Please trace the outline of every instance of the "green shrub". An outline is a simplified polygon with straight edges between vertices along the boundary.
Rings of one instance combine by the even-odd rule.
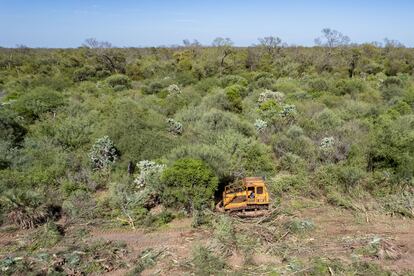
[[[104,171],[110,168],[111,165],[117,160],[118,156],[116,148],[111,140],[107,135],[103,137],[98,139],[94,144],[89,152],[88,156],[89,156],[92,166],[96,170],[102,170]]]
[[[166,118],[157,112],[144,108],[139,104],[128,99],[120,99],[112,103],[113,108],[113,112],[105,114],[105,118],[100,122],[103,126],[101,129],[101,134],[110,136],[119,152],[122,157],[122,161],[126,162],[136,160],[152,160],[160,157],[176,145],[177,141],[166,130]]]
[[[313,230],[315,227],[314,223],[310,220],[305,220],[295,219],[291,221],[290,221],[285,224],[285,228],[294,234],[302,234]]]
[[[245,87],[248,85],[248,81],[244,78],[242,76],[234,75],[229,75],[225,76],[220,79],[221,85],[224,89],[225,88],[229,86],[237,85]]]
[[[191,72],[181,72],[176,74],[175,78],[179,84],[185,86],[193,84],[197,82],[197,80]]]
[[[386,116],[382,117],[378,124],[376,126],[368,154],[369,158],[368,163],[369,169],[374,170],[389,170],[391,171],[396,182],[405,183],[409,183],[414,177],[414,136],[413,132],[414,126],[414,115],[405,115],[393,120]]]
[[[335,88],[335,93],[338,95],[350,95],[353,97],[355,97],[366,89],[366,86],[364,82],[358,79],[350,79],[348,80],[340,80],[336,83]]]
[[[62,206],[63,210],[70,218],[75,219],[83,219],[88,220],[93,219],[97,217],[97,204],[91,193],[83,190],[76,190],[63,202]]]
[[[404,94],[405,92],[403,88],[399,86],[395,85],[387,85],[389,86],[385,86],[381,87],[381,91],[383,98],[387,101],[391,101],[391,100],[396,98],[397,99],[401,98]]]
[[[171,212],[164,210],[157,216],[157,220],[158,220],[160,225],[168,224],[170,222],[174,219],[174,215]]]
[[[286,93],[292,93],[297,92],[302,90],[299,85],[298,81],[288,78],[279,78],[276,83],[273,87],[276,91],[280,91]]]
[[[18,121],[16,114],[5,108],[0,108],[0,141],[8,142],[12,145],[16,145],[20,143],[23,139],[27,132],[26,128]]]
[[[175,148],[168,156],[168,160],[176,160],[184,158],[190,158],[197,159],[201,160],[214,170],[214,171],[220,179],[228,178],[232,173],[230,156],[220,148],[214,145],[200,144],[195,144],[193,145],[183,146]]]
[[[105,80],[109,87],[113,88],[116,91],[121,91],[126,89],[130,89],[132,87],[131,82],[131,81],[128,76],[120,74],[116,74],[109,77]]]
[[[64,104],[64,100],[61,94],[52,90],[48,88],[43,87],[39,87],[25,93],[18,98],[16,100],[12,105],[12,108],[19,114],[29,119],[36,119],[40,117],[43,113],[56,111],[58,107]]]
[[[328,203],[334,206],[337,206],[342,208],[356,211],[357,210],[354,204],[352,199],[349,195],[345,195],[337,191],[335,191],[335,188],[328,188],[328,193],[327,191],[326,198]]]
[[[307,175],[297,175],[281,174],[272,178],[267,181],[268,187],[270,192],[273,196],[275,198],[285,193],[292,193],[296,192],[299,194],[305,194],[309,195],[308,192],[310,188],[307,179]]]
[[[205,78],[207,79],[203,79],[196,83],[194,87],[195,89],[204,92],[208,92],[212,90],[213,89],[218,87],[220,83],[218,79],[214,78]]]
[[[83,93],[94,94],[98,92],[99,90],[97,84],[91,81],[84,81],[80,83],[78,87],[79,91]]]
[[[297,173],[301,173],[305,171],[307,171],[307,165],[305,160],[304,160],[299,156],[288,152],[282,157],[280,161],[280,165],[279,165],[282,170],[288,171],[295,174]]]
[[[387,212],[393,215],[398,215],[407,217],[412,218],[414,218],[414,194],[411,192],[403,192],[401,193],[389,195],[381,199],[381,202],[386,212]]]
[[[235,115],[229,112],[223,112],[215,109],[211,109],[211,110],[203,114],[199,121],[197,123],[196,128],[201,132],[208,132],[205,134],[211,135],[212,132],[219,133],[230,130],[234,130],[243,134],[247,136],[252,136],[255,132],[252,125],[246,121],[241,119]]]
[[[313,78],[315,79],[310,79],[307,83],[308,88],[310,92],[323,92],[328,91],[330,87],[328,81],[323,78]]]
[[[0,199],[0,204],[3,208],[4,213],[7,214],[7,219],[11,222],[23,229],[35,228],[37,226],[45,223],[49,220],[56,219],[60,214],[60,208],[59,208],[48,203],[46,196],[35,190],[30,190],[26,187],[15,188],[10,189],[3,193]]]
[[[348,190],[351,188],[355,187],[359,182],[365,175],[365,171],[362,169],[358,167],[352,166],[343,166],[339,171],[339,180],[344,187]]]
[[[163,91],[163,89],[167,87],[171,84],[173,84],[173,80],[169,78],[164,78],[166,79],[160,79],[162,80],[157,79],[149,81],[148,82],[147,84],[143,86],[143,93],[146,94],[156,94],[162,91]]]
[[[235,112],[241,112],[242,110],[242,99],[245,89],[243,86],[237,84],[233,84],[235,85],[228,86],[225,90],[227,98],[231,104],[229,110]]]
[[[93,79],[96,75],[96,71],[94,67],[90,66],[84,66],[78,69],[73,72],[73,80],[76,82],[85,81]]]
[[[315,119],[317,121],[318,127],[322,130],[327,131],[332,130],[340,126],[342,122],[342,121],[337,114],[333,111],[327,108],[325,109],[319,113],[317,115]]]
[[[180,159],[174,162],[172,166],[166,169],[161,176],[162,187],[161,196],[162,200],[168,205],[182,207],[189,211],[196,209],[200,209],[204,207],[209,206],[215,191],[216,191],[218,184],[217,178],[213,173],[211,169],[205,165],[203,161],[194,159]]]

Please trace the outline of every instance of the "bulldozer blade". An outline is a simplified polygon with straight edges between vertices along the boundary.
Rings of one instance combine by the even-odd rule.
[[[225,211],[224,207],[222,205],[222,201],[220,201],[215,207],[215,211],[222,213],[226,212]]]

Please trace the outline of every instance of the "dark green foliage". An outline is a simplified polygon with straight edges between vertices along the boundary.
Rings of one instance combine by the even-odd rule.
[[[0,140],[3,140],[5,142],[9,142],[13,144],[14,145],[19,144],[23,139],[27,131],[25,127],[24,127],[17,121],[18,119],[16,115],[16,114],[5,108],[0,108]]]
[[[166,169],[161,176],[162,188],[161,196],[163,201],[168,205],[176,206],[180,206],[180,205],[188,210],[200,209],[209,205],[211,201],[218,184],[217,177],[213,174],[212,170],[208,167],[200,160],[186,158],[175,161],[172,166]]]
[[[386,116],[381,119],[376,128],[369,154],[369,169],[373,170],[378,169],[385,170],[389,170],[397,179],[408,182],[412,182],[414,175],[414,119],[413,115],[406,115],[393,120]]]
[[[143,93],[148,94],[156,94],[160,92],[165,88],[172,84],[173,82],[171,78],[163,78],[165,79],[157,80],[159,79],[152,80],[147,82],[147,84],[143,86]]]

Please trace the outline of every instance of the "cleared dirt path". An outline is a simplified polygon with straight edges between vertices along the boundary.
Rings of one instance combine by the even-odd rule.
[[[208,232],[200,230],[196,230],[191,227],[191,219],[184,219],[180,220],[176,220],[169,224],[168,228],[159,230],[152,232],[148,232],[141,230],[105,230],[95,229],[91,231],[92,239],[100,239],[118,241],[124,241],[135,250],[140,251],[149,248],[155,248],[166,247],[170,248],[187,246],[196,241],[201,242],[208,239]]]
[[[310,234],[309,247],[313,254],[318,253],[319,256],[334,257],[349,259],[352,254],[356,254],[361,247],[366,246],[375,239],[385,240],[393,251],[400,253],[398,258],[392,259],[386,258],[370,259],[375,262],[388,269],[395,271],[414,270],[414,220],[397,217],[371,212],[365,214],[352,212],[327,206],[322,207],[312,208],[306,209],[298,213],[298,217],[312,220],[315,225],[315,230]]]
[[[346,262],[351,260],[356,254],[368,261],[373,262],[393,271],[400,272],[414,269],[414,220],[388,216],[383,214],[373,212],[363,213],[350,211],[325,205],[316,207],[304,208],[294,212],[294,216],[300,219],[313,221],[315,229],[302,237],[289,234],[284,241],[291,247],[295,249],[291,253],[300,258],[324,257],[329,259],[338,258]],[[170,271],[169,275],[180,275],[181,271],[178,264],[174,269],[174,264],[185,263],[191,256],[192,247],[197,244],[207,244],[212,235],[210,231],[191,228],[191,219],[173,220],[167,228],[151,232],[146,232],[142,230],[113,230],[103,231],[99,229],[93,229],[91,233],[92,239],[100,239],[126,242],[133,251],[133,256],[137,257],[139,253],[148,248],[159,249],[168,252],[168,256],[158,263],[156,267],[148,271],[144,271],[143,275],[151,275],[155,273]],[[362,257],[359,251],[378,238],[386,242],[388,249],[399,253],[396,258],[385,258],[373,256]],[[258,263],[275,263],[275,258],[259,252],[262,257]],[[231,257],[228,262],[232,262]]]

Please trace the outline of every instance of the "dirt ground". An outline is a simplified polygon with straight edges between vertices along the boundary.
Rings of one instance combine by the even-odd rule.
[[[284,243],[291,247],[289,254],[300,259],[309,259],[316,256],[332,259],[339,259],[346,263],[351,261],[359,253],[361,249],[375,239],[384,241],[385,246],[381,253],[389,257],[387,258],[380,256],[360,256],[370,262],[378,264],[384,268],[399,273],[410,271],[414,271],[414,220],[400,217],[394,217],[375,212],[359,213],[339,208],[335,208],[325,204],[310,207],[300,207],[289,215],[298,219],[312,221],[314,225],[314,229],[305,235],[299,236],[288,233],[282,237]],[[99,228],[91,228],[90,240],[99,239],[115,241],[124,241],[131,251],[130,260],[134,260],[146,249],[153,249],[162,251],[163,255],[154,266],[143,271],[141,275],[183,275],[185,264],[191,259],[193,247],[198,244],[206,245],[214,235],[212,230],[191,228],[191,218],[183,219],[175,219],[164,228],[153,231],[119,229],[103,230]],[[265,252],[255,251],[251,259],[254,265],[264,265],[279,266],[283,265],[283,258],[268,254]],[[18,239],[26,232],[21,230],[16,232],[0,232],[0,246],[6,245],[12,240]],[[237,251],[225,260],[235,271],[243,267],[244,259]],[[124,275],[128,270],[124,269],[110,272],[108,275]],[[251,235],[255,235],[254,230]]]
[[[388,248],[384,251],[390,250],[398,255],[388,258],[381,258],[381,256],[373,256],[367,257],[368,261],[376,263],[385,268],[398,273],[409,270],[414,270],[414,220],[406,219],[373,212],[363,214],[329,206],[323,205],[318,207],[303,208],[294,212],[293,216],[312,221],[315,226],[314,230],[303,237],[285,236],[285,242],[297,245],[297,250],[293,252],[297,258],[311,258],[315,256],[340,259],[346,262],[351,260],[358,250],[373,240],[378,238],[387,242]],[[194,245],[202,243],[206,244],[213,233],[206,230],[196,230],[192,228],[190,219],[174,220],[167,229],[147,233],[141,230],[131,231],[114,231],[104,232],[96,230],[92,232],[92,237],[108,240],[116,240],[125,241],[138,254],[147,248],[158,248],[168,251],[169,257],[160,261],[154,268],[144,271],[143,275],[180,275],[180,268],[172,269],[171,263],[179,264],[191,257],[191,250]],[[257,265],[276,265],[283,263],[281,259],[262,252],[256,252],[252,258],[253,262]],[[226,260],[235,270],[243,266],[243,257],[236,253]]]

